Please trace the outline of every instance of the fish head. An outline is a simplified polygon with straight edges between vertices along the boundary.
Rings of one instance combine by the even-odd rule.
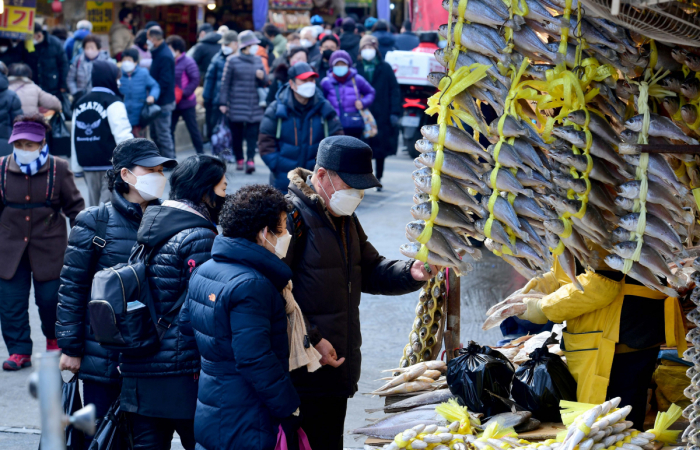
[[[434,55],[436,59],[442,66],[446,66],[447,62],[445,58],[445,49],[441,48],[434,52]]]
[[[405,243],[400,246],[400,252],[405,256],[410,258],[414,258],[420,249],[421,245],[422,244],[416,243]]]
[[[415,205],[411,207],[410,211],[412,215],[415,219],[422,219],[424,220],[430,217],[432,208],[432,203],[429,201],[425,201]],[[422,199],[424,195],[429,197],[429,194],[422,193],[414,195],[414,201]]]
[[[638,166],[639,164],[640,155],[633,155],[622,152],[621,151],[622,158],[631,165]]]
[[[665,97],[662,102],[664,109],[671,115],[675,114],[678,110],[679,106],[679,99],[676,97]]]
[[[421,127],[421,132],[424,137],[430,140],[437,139],[439,131],[439,125],[423,125],[425,126]]]
[[[622,197],[633,199],[638,197],[640,189],[640,182],[636,180],[628,182],[622,184],[617,187],[617,191]]]
[[[614,242],[628,241],[631,237],[631,232],[621,227],[617,227],[612,231],[611,236],[611,241]]]
[[[443,24],[439,26],[437,31],[438,31],[439,36],[446,39],[447,38],[448,24]]]
[[[610,254],[605,257],[605,263],[611,268],[615,270],[622,270],[624,263],[624,259],[619,256],[615,254]]]
[[[543,221],[543,225],[546,230],[552,233],[558,234],[558,235],[564,232],[565,228],[563,221],[558,219],[554,219],[548,220]]]
[[[484,240],[484,244],[489,251],[500,251],[501,247],[501,246],[496,243],[492,240],[488,238]]]
[[[627,259],[631,258],[636,249],[637,243],[633,241],[625,241],[617,243],[613,246],[613,250],[615,253],[623,258]]]
[[[557,247],[560,241],[560,239],[556,234],[551,232],[552,231],[545,230],[545,241],[549,247],[553,248]]]
[[[633,208],[634,202],[634,200],[620,196],[617,196],[614,201],[615,205],[625,210],[629,211]]]
[[[643,118],[643,115],[638,115],[628,119],[625,123],[625,127],[630,130],[637,132],[641,131]]]
[[[474,222],[475,230],[481,234],[484,234],[485,224],[487,220],[486,218],[482,218],[484,219],[480,219]]]
[[[410,236],[416,238],[422,233],[425,228],[425,222],[422,220],[418,220],[410,222],[406,225],[406,232],[407,236]]]
[[[585,122],[585,118],[586,116],[584,111],[582,110],[578,110],[572,112],[568,114],[567,119],[574,123],[578,125],[583,125]]]
[[[697,109],[695,105],[691,104],[686,104],[681,107],[681,115],[683,119],[686,123],[694,123],[697,118]]]
[[[639,219],[639,213],[630,213],[620,218],[619,223],[623,228],[628,229],[636,229],[637,224]]]
[[[425,202],[430,202],[430,194],[425,193],[421,192],[422,193],[416,193],[413,198],[416,205],[416,206],[421,204]]]
[[[571,213],[574,213],[578,212],[581,208],[581,201],[577,200],[569,199],[563,199],[562,203],[565,209]]]
[[[436,156],[435,152],[429,152],[427,153],[421,153],[416,159],[421,162],[424,166],[432,167],[435,161]]]
[[[625,129],[620,135],[622,142],[627,143],[637,143],[638,139],[638,133],[628,129]]]
[[[700,63],[700,56],[692,53],[688,53],[686,59],[686,64],[690,67],[697,67]]]
[[[446,72],[430,72],[428,75],[428,80],[434,87],[438,88],[441,80],[446,76]]]
[[[672,50],[671,55],[675,61],[681,64],[684,64],[687,58],[688,52],[684,49],[677,47],[673,49]]]
[[[618,143],[618,152],[622,155],[640,155],[641,151],[639,144],[633,143]]]
[[[418,152],[423,153],[429,153],[434,151],[434,147],[433,143],[426,139],[418,139],[415,144],[415,148]]]
[[[432,175],[432,169],[429,167],[423,167],[423,168],[415,170],[412,174],[412,178],[415,180],[418,178],[431,177]]]

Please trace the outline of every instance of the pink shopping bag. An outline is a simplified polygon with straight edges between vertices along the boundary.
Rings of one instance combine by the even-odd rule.
[[[285,434],[281,425],[280,425],[276,443],[275,450],[288,450]],[[304,431],[300,427],[297,432],[299,436],[299,450],[312,450],[307,437]]]

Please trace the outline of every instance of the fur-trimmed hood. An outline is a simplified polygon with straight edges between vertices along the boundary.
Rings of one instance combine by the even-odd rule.
[[[306,181],[309,177],[313,175],[312,171],[302,168],[296,168],[288,173],[288,178],[291,182],[289,188],[290,192],[291,192],[299,197],[306,203],[310,205],[317,205],[325,214],[334,227],[334,223],[323,198],[317,194],[313,187],[309,185]]]

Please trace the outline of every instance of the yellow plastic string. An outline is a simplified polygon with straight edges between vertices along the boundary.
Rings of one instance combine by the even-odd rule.
[[[679,430],[669,430],[668,428],[679,419],[682,413],[682,410],[678,405],[672,404],[668,411],[658,413],[654,424],[654,428],[646,432],[651,433],[656,436],[655,440],[663,443],[670,444],[676,442],[678,435],[682,432]]]
[[[565,248],[563,241],[560,238],[559,242],[555,248],[553,248],[549,247],[550,251],[551,251],[553,256],[558,256],[562,254],[564,252]]]
[[[564,68],[566,64],[565,60],[567,52],[568,41],[570,18],[572,4],[572,0],[566,0],[565,4],[564,15],[564,21],[566,22],[566,26],[561,26],[561,39],[559,47],[558,52],[563,55],[561,64]]]

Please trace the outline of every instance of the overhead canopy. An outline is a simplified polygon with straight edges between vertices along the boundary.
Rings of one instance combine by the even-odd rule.
[[[200,5],[205,6],[210,3],[213,3],[213,0],[138,0],[135,2],[139,5],[150,6],[156,6],[179,5],[177,4],[186,5]]]

